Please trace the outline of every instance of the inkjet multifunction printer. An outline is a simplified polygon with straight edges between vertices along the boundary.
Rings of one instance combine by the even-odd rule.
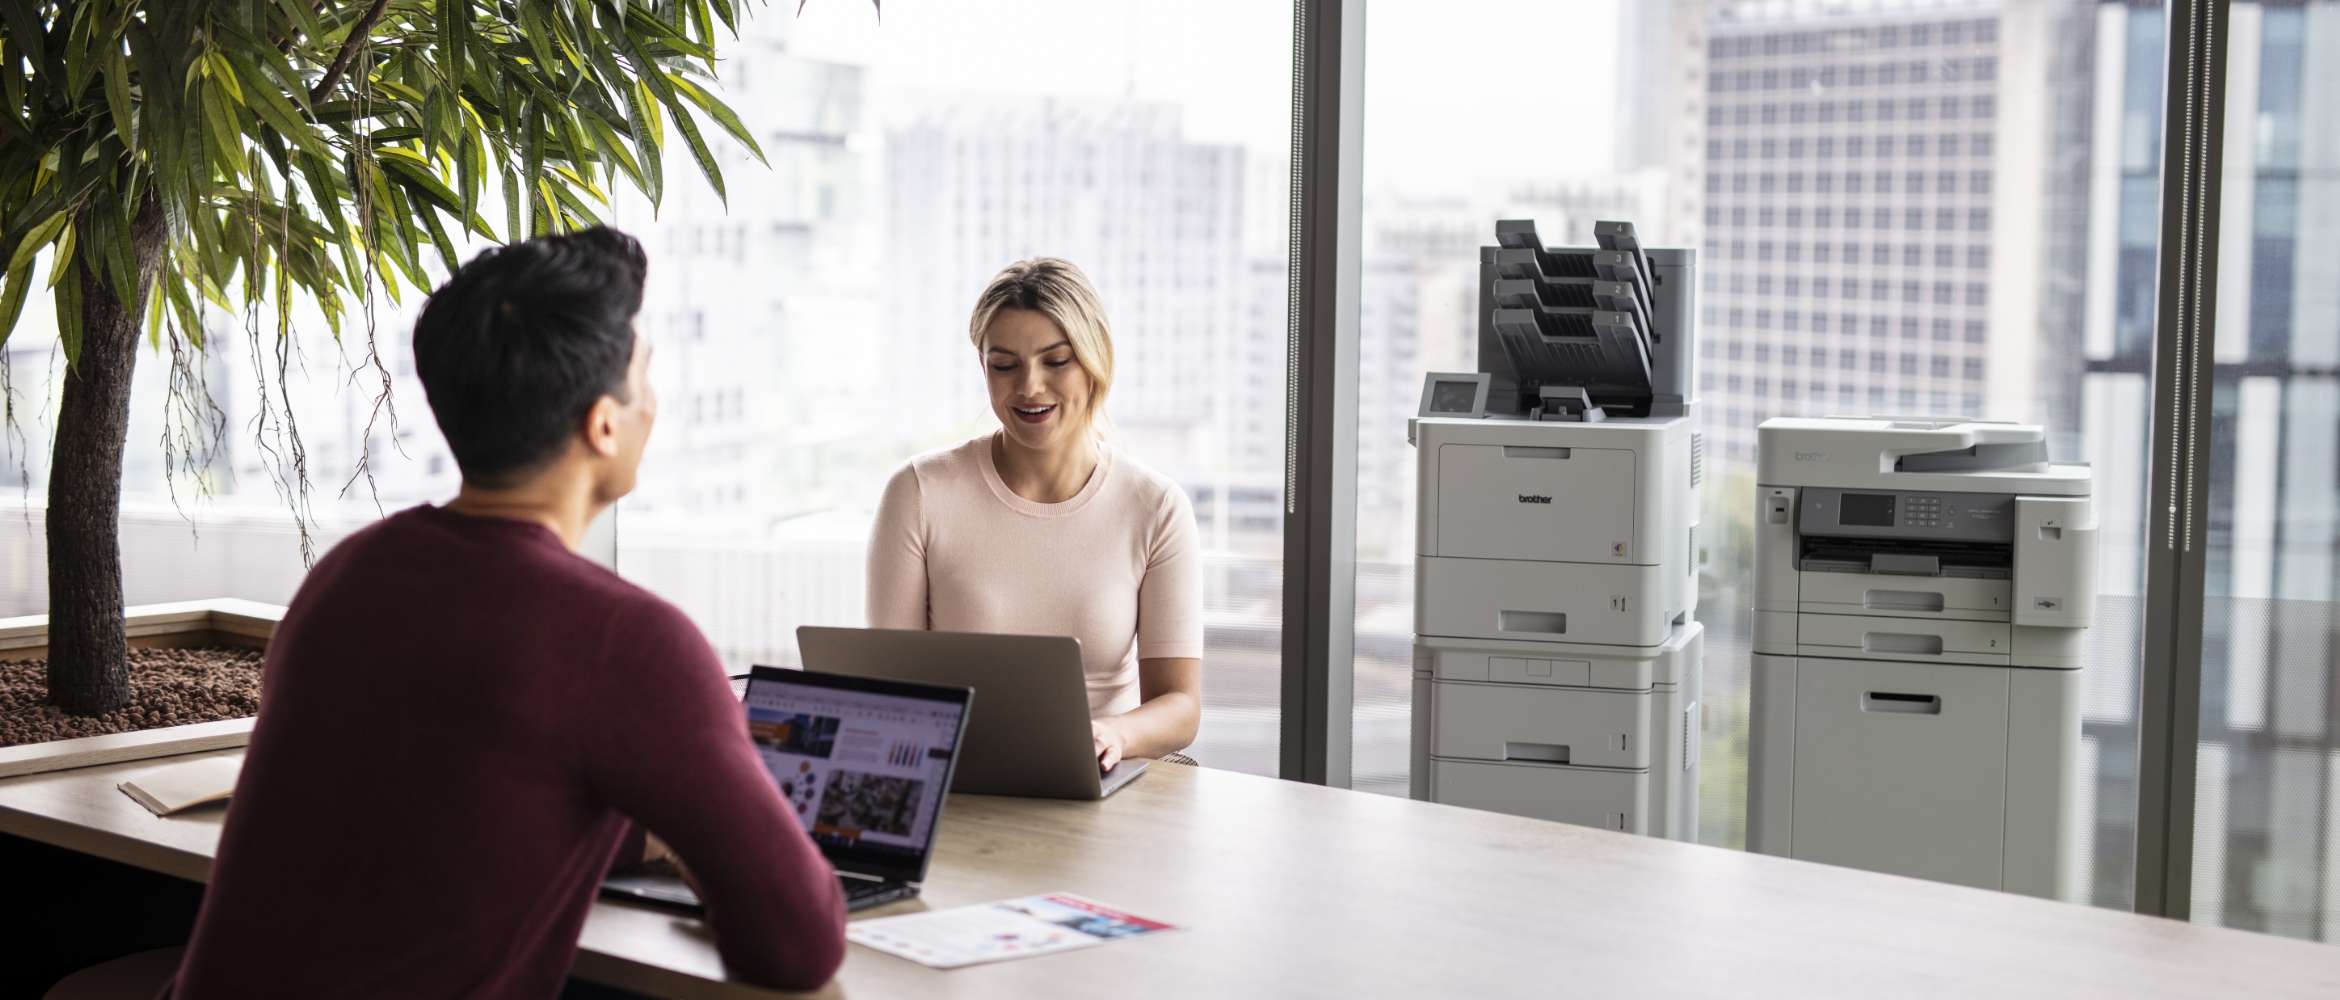
[[[2076,895],[2080,669],[2093,607],[2096,526],[2088,466],[2050,463],[2040,427],[1976,421],[1780,418],[1761,424],[1755,526],[1757,575],[1749,764],[1749,847],[1765,853],[2055,898]]]
[[[1599,223],[1596,247],[1545,248],[1530,222],[1500,222],[1495,246],[1480,250],[1479,372],[1429,374],[1409,437],[1418,450],[1419,494],[1411,790],[1414,798],[1680,839],[1695,837],[1702,627],[1695,621],[1699,438],[1695,430],[1693,251],[1640,248],[1630,223]]]

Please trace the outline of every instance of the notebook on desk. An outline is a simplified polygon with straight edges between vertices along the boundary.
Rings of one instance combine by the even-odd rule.
[[[172,815],[201,806],[226,801],[230,796],[239,775],[243,757],[239,754],[184,762],[156,768],[117,784],[119,790],[158,817]]]

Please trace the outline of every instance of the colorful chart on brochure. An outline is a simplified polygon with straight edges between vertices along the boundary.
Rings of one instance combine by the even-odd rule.
[[[1090,947],[1177,928],[1172,925],[1123,912],[1073,894],[1056,893],[952,909],[857,921],[848,925],[847,940],[935,968],[948,969]]]

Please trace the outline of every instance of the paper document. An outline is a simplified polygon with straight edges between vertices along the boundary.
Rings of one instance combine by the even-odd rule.
[[[1058,893],[945,910],[857,921],[847,925],[847,940],[935,968],[951,968],[1082,948],[1175,928],[1171,925],[1121,912],[1076,895]]]
[[[243,759],[240,754],[192,761],[154,769],[117,785],[121,791],[157,816],[166,816],[198,806],[227,800],[237,780]]]

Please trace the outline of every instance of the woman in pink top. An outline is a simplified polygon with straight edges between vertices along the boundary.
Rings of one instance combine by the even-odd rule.
[[[1099,435],[1099,418],[1113,381],[1113,349],[1099,296],[1078,267],[1056,258],[1034,258],[1009,265],[986,286],[972,314],[970,333],[1000,428],[957,446],[915,457],[892,477],[885,491],[869,548],[867,611],[871,627],[1075,636],[1081,645],[1099,765],[1107,769],[1124,757],[1157,757],[1189,746],[1199,727],[1203,569],[1189,500],[1174,482],[1143,465]]]

